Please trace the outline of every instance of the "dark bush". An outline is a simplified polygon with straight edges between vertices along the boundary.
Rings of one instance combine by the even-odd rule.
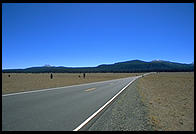
[[[51,72],[50,78],[53,79],[53,74]]]

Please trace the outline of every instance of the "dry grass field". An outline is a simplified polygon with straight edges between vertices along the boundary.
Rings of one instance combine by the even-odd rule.
[[[48,88],[61,87],[66,86],[79,84],[86,83],[101,81],[109,80],[134,76],[141,74],[142,73],[86,73],[86,76],[84,80],[83,75],[84,74],[74,73],[53,73],[53,79],[50,79],[50,73],[41,73],[37,74],[27,73],[12,73],[10,74],[6,73],[2,73],[2,94],[12,93],[24,91],[28,91],[32,90]],[[80,74],[80,78],[78,77]],[[7,76],[10,75],[10,77]]]
[[[149,120],[153,126],[154,130],[163,131],[194,131],[194,73],[192,72],[187,72],[171,73],[167,72],[169,73],[160,73],[147,76],[138,80],[137,85],[139,92],[142,97],[142,101],[146,104],[149,109]]]

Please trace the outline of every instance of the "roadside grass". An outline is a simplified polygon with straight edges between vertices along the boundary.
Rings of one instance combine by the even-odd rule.
[[[143,103],[148,107],[149,111],[148,118],[152,125],[154,130],[161,131],[194,131],[194,72],[176,72],[172,73],[166,72],[168,73],[165,72],[156,74],[146,76],[138,80],[137,88],[141,96]]]
[[[50,79],[50,73],[40,73],[36,74],[28,73],[2,73],[2,94],[13,93],[25,91],[38,90],[38,89],[51,88],[67,86],[80,84],[94,82],[109,80],[122,78],[139,75],[143,73],[86,73],[86,77],[84,79],[82,73],[52,73],[53,75],[53,79]]]

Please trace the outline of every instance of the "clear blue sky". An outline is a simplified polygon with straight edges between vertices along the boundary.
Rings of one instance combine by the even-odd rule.
[[[162,3],[158,4],[154,3],[149,3],[145,4],[139,3],[81,3],[30,3],[26,4],[20,3],[2,3],[2,69],[17,68],[25,68],[35,66],[41,66],[48,64],[55,66],[77,67],[92,66],[96,66],[100,64],[111,64],[117,62],[132,60],[137,59],[147,61],[155,60],[157,59],[183,63],[190,63],[194,61],[194,5],[191,3]]]

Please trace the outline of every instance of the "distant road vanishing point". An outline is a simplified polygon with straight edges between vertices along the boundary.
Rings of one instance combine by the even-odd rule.
[[[91,120],[88,118],[101,108],[105,104],[121,91],[125,89],[128,85],[141,76],[137,76],[135,77],[131,77],[112,80],[85,84],[56,88],[25,92],[3,95],[2,96],[2,131],[37,131],[41,130],[46,131],[67,131],[78,130],[85,125],[84,121]]]

